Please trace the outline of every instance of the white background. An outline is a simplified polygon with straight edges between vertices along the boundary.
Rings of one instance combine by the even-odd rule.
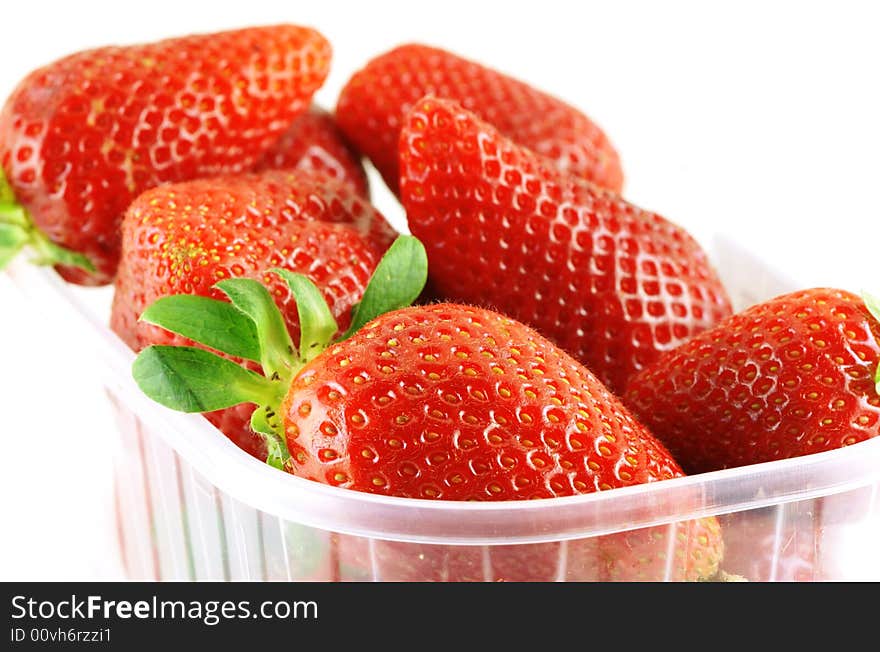
[[[186,33],[279,22],[303,23],[320,29],[334,45],[334,62],[330,78],[316,98],[330,108],[347,77],[370,57],[408,40],[439,45],[513,74],[580,107],[605,129],[623,156],[626,197],[688,227],[701,239],[719,231],[731,233],[803,285],[836,285],[856,291],[880,288],[877,260],[880,226],[877,189],[880,182],[880,15],[871,2],[660,2],[377,2],[181,2],[5,2],[0,50],[0,99],[29,71],[77,49],[161,38]],[[115,433],[87,354],[76,358],[77,345],[61,323],[46,323],[31,300],[0,275],[0,579],[120,579],[109,517],[110,453]],[[403,216],[372,175],[376,202],[397,224]]]

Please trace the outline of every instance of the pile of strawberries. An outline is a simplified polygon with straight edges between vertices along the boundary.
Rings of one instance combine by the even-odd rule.
[[[702,246],[676,223],[625,201],[620,158],[605,133],[580,110],[515,79],[441,49],[412,43],[381,54],[351,76],[332,112],[312,103],[330,68],[331,44],[313,28],[279,25],[80,52],[33,72],[12,92],[0,116],[0,266],[27,247],[71,283],[114,286],[111,327],[136,353],[135,378],[150,396],[170,408],[202,413],[244,451],[288,473],[348,489],[409,498],[456,500],[522,500],[570,496],[825,451],[880,435],[880,304],[841,289],[807,288],[737,312]],[[569,579],[653,579],[669,567],[655,527],[569,544]],[[677,524],[681,552],[673,579],[712,579],[723,565],[725,538],[716,518]],[[499,557],[499,579],[544,579],[540,570],[555,551],[521,545]],[[405,211],[408,234],[398,233],[371,203],[364,160],[376,168]],[[470,562],[462,557],[460,579],[469,579]],[[396,555],[391,544],[370,554]]]

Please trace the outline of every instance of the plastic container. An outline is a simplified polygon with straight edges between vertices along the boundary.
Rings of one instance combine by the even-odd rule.
[[[522,502],[468,503],[387,498],[326,486],[274,471],[241,452],[199,415],[180,415],[155,405],[141,393],[129,375],[133,354],[107,327],[109,288],[97,291],[67,286],[52,272],[17,261],[10,270],[14,279],[52,319],[62,320],[96,361],[120,428],[115,464],[118,537],[125,569],[131,580],[282,580],[307,581],[537,580],[548,581],[610,579],[584,559],[583,551],[604,541],[625,545],[648,533],[670,562],[640,579],[677,580],[674,560],[683,553],[680,528],[697,519],[718,517],[726,545],[724,569],[752,581],[880,581],[880,499],[880,438],[825,453],[576,497]],[[717,238],[710,252],[739,309],[796,287],[731,241]]]

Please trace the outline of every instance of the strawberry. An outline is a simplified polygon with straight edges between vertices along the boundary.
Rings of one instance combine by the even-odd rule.
[[[329,176],[351,183],[362,196],[369,199],[369,191],[367,175],[360,156],[345,138],[335,121],[334,117],[324,109],[313,104],[308,111],[299,116],[275,144],[264,155],[255,167],[256,171],[271,169],[290,169],[313,170],[323,172]]]
[[[85,284],[107,284],[113,279],[119,259],[121,218],[129,203],[141,192],[158,184],[249,170],[301,112],[327,76],[331,53],[328,41],[313,29],[288,24],[180,37],[147,44],[93,49],[71,55],[30,73],[10,95],[0,115],[0,161],[17,204],[0,206],[0,264],[14,255],[23,246],[30,243],[39,255],[38,262],[61,265],[59,270],[68,281]]]
[[[297,306],[286,285],[266,271],[277,266],[304,273],[319,286],[337,322],[346,328],[352,306],[360,300],[370,275],[395,234],[383,217],[349,185],[316,172],[269,171],[170,184],[146,191],[132,203],[122,222],[122,258],[115,284],[110,327],[136,352],[151,344],[188,344],[192,341],[138,320],[147,305],[168,294],[185,294],[219,298],[224,296],[211,286],[224,278],[243,277],[272,282],[272,292],[293,337],[299,332]],[[262,459],[266,458],[265,443],[248,428],[249,409],[235,408],[207,414],[208,418],[241,448]]]
[[[622,391],[629,377],[666,351],[730,314],[732,308],[726,292],[700,245],[680,226],[545,164],[543,159],[512,141],[455,102],[428,97],[417,104],[404,121],[400,144],[400,193],[411,233],[425,242],[429,256],[432,290],[449,300],[491,307],[535,328],[587,366],[612,392]]]
[[[623,181],[619,156],[603,131],[582,112],[558,99],[504,74],[440,49],[419,44],[407,44],[375,57],[364,68],[353,75],[340,93],[336,109],[337,119],[342,129],[361,152],[365,153],[377,168],[392,191],[398,192],[398,171],[397,146],[399,133],[407,113],[424,95],[436,95],[456,101],[491,123],[506,136],[552,161],[560,168],[611,190],[620,191]]]
[[[382,315],[297,373],[281,406],[294,474],[338,486],[387,495],[454,500],[517,500],[566,496],[679,476],[675,462],[588,370],[521,323],[485,309],[452,304],[437,304],[406,309]]]
[[[242,402],[257,404],[251,426],[268,437],[271,464],[303,478],[350,490],[406,498],[483,501],[544,499],[603,491],[683,476],[672,456],[586,368],[528,326],[486,309],[451,303],[393,308],[418,296],[428,271],[423,247],[412,236],[401,236],[383,257],[345,334],[332,337],[339,330],[316,288],[302,276],[278,270],[296,296],[302,328],[299,349],[262,316],[270,296],[260,284],[240,278],[220,282],[219,287],[244,314],[232,323],[251,316],[258,342],[275,342],[274,353],[252,351],[251,359],[273,359],[259,376],[197,348],[152,346],[139,353],[133,372],[144,392],[165,406],[187,411],[223,408]],[[722,548],[717,521],[675,526],[675,550],[669,545],[667,525],[572,543],[569,571],[574,578],[643,579],[669,575],[676,579],[701,579],[715,574]],[[499,550],[494,561],[502,578],[539,579],[559,558],[558,544]],[[148,320],[172,330],[197,321],[196,316],[168,321],[161,316],[181,303],[174,295],[152,306]],[[458,551],[455,563],[473,570],[468,553]],[[416,561],[401,559],[405,570]],[[666,560],[672,550],[676,563]],[[422,557],[419,566],[433,562]],[[392,543],[386,553],[394,558]]]
[[[623,398],[657,437],[664,441],[687,471],[695,473],[805,455],[849,445],[880,435],[880,375],[874,377],[880,360],[880,307],[841,289],[812,288],[776,297],[737,313],[655,360],[631,380]]]

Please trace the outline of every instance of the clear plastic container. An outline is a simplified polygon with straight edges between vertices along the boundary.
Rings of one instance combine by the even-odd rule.
[[[697,519],[713,516],[720,522],[726,547],[724,570],[752,581],[880,581],[880,499],[880,438],[830,452],[576,497],[520,502],[468,503],[387,498],[326,486],[269,469],[239,450],[200,416],[178,414],[155,405],[138,390],[129,373],[134,354],[107,328],[110,289],[94,290],[66,286],[53,272],[18,261],[9,269],[13,279],[51,319],[62,320],[97,364],[118,422],[119,444],[115,462],[118,541],[128,578],[142,580],[229,580],[356,581],[501,580],[581,581],[609,579],[589,553],[607,545],[630,545],[646,534],[670,562],[640,578],[649,581],[678,580],[674,560],[683,553],[681,530]],[[726,238],[711,242],[713,258],[739,309],[797,287]]]

